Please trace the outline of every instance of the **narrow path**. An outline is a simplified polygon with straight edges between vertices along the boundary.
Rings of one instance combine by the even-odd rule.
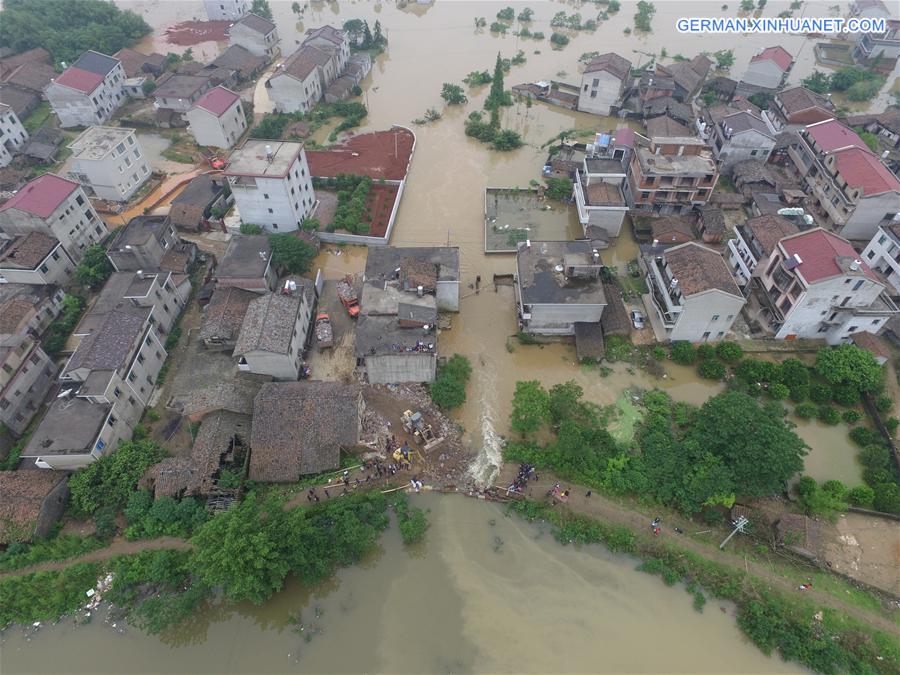
[[[31,573],[58,570],[78,563],[97,562],[106,560],[121,555],[131,555],[147,550],[162,550],[166,549],[187,550],[194,548],[192,544],[185,540],[174,537],[163,537],[147,540],[130,541],[120,537],[115,537],[107,547],[60,561],[47,561],[26,567],[0,573],[0,579],[11,576],[19,576]]]
[[[697,530],[697,524],[660,509],[663,515],[661,537],[674,545],[700,555],[709,560],[725,564],[738,569],[744,568],[748,574],[761,579],[775,588],[788,594],[800,592],[796,581],[786,577],[756,561],[721,550],[712,541],[708,544],[674,532],[676,526],[688,533]],[[627,526],[634,529],[639,533],[643,530],[649,531],[651,517],[595,493],[586,498],[587,488],[565,482],[546,470],[541,470],[539,483],[532,483],[526,495],[533,500],[543,500],[547,491],[559,480],[564,489],[570,489],[568,501],[559,507],[609,522]],[[897,626],[895,622],[881,614],[871,612],[852,604],[847,603],[824,591],[813,588],[803,592],[806,597],[821,605],[840,611],[889,634],[896,634]],[[518,469],[517,465],[505,464],[496,485],[508,486],[514,479]]]

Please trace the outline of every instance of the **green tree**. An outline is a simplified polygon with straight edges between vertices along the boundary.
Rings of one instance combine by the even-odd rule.
[[[736,363],[743,357],[743,351],[741,347],[738,343],[730,341],[721,341],[716,347],[716,354],[719,358],[728,363]]]
[[[376,20],[373,31],[373,42],[374,46],[378,48],[384,48],[387,44],[387,38],[383,34],[381,25],[379,20]]]
[[[742,494],[758,497],[782,490],[788,479],[803,468],[803,457],[806,453],[806,445],[791,429],[780,414],[773,414],[773,410],[762,406],[750,396],[736,391],[727,391],[708,400],[697,412],[685,436],[686,442],[695,442],[697,446],[719,458],[730,471],[734,485],[739,487]]]
[[[364,34],[365,30],[365,21],[358,19],[351,19],[344,22],[342,27],[348,34],[351,43],[357,43]]]
[[[637,12],[634,16],[634,24],[636,29],[647,32],[652,30],[651,24],[652,18],[656,11],[655,5],[651,2],[647,2],[646,0],[640,0],[637,4]]]
[[[498,19],[505,21],[513,21],[515,17],[515,10],[511,6],[507,6],[507,7],[499,11],[496,15]]]
[[[363,40],[361,46],[365,49],[371,49],[374,45],[374,39],[367,22],[368,21],[364,21],[363,28]]]
[[[250,11],[252,13],[272,21],[273,17],[272,11],[270,6],[268,0],[252,0]]]
[[[571,40],[565,35],[560,33],[554,32],[551,34],[550,41],[551,43],[557,46],[562,47],[568,44]]]
[[[70,476],[69,485],[71,496],[71,503],[76,513],[83,515],[91,515],[102,506],[110,506],[119,509],[126,505],[139,480],[148,468],[162,459],[167,454],[161,447],[150,441],[121,443],[116,449],[111,449],[98,460]]]
[[[2,18],[0,22],[0,43],[16,52],[22,52],[32,48],[43,47],[50,53],[53,61],[72,63],[88,49],[93,49],[106,54],[112,54],[125,47],[130,47],[141,38],[151,32],[151,27],[139,16],[131,11],[122,11],[112,3],[101,0],[7,0],[3,5]]]
[[[544,390],[539,381],[533,380],[529,381],[517,381],[512,404],[511,427],[522,435],[527,435],[538,430],[549,416],[550,399],[548,393]]]
[[[449,104],[456,105],[467,103],[468,100],[464,93],[462,88],[458,85],[450,83],[444,83],[441,93],[441,97]]]
[[[239,230],[242,235],[262,235],[264,232],[263,228],[260,225],[251,223],[241,223]]]
[[[696,361],[697,355],[694,345],[686,341],[674,341],[671,345],[671,353],[673,361],[681,365],[691,365]]]
[[[518,21],[523,22],[529,22],[533,20],[534,11],[527,7],[520,11],[517,17]]]
[[[551,178],[546,179],[547,188],[546,189],[546,196],[552,199],[560,201],[568,201],[572,195],[572,181],[567,178]]]
[[[79,284],[92,290],[97,290],[102,286],[113,272],[113,267],[103,247],[99,245],[91,245],[85,249],[82,259],[76,267],[74,275]]]
[[[226,597],[233,601],[249,600],[259,605],[280,588],[291,568],[290,551],[299,537],[297,532],[291,532],[291,537],[284,536],[288,533],[287,517],[280,502],[274,498],[262,503],[252,493],[244,501],[237,503],[202,526],[193,538],[196,549],[192,559],[193,571],[201,582],[209,587],[222,589]]]
[[[882,368],[875,359],[871,352],[850,344],[843,344],[835,347],[827,347],[819,350],[816,355],[815,368],[818,374],[834,385],[849,385],[859,391],[869,391],[873,389],[880,383],[883,373]]]
[[[466,388],[471,372],[471,364],[465,356],[455,353],[445,364],[439,367],[435,380],[429,387],[430,394],[434,402],[443,409],[449,409],[463,404],[466,399]]]
[[[269,240],[272,251],[272,260],[276,267],[290,274],[302,274],[308,271],[316,253],[315,248],[308,243],[289,233],[269,235]]]
[[[504,104],[505,98],[503,67],[502,58],[498,51],[489,93],[484,106],[488,110],[494,109]]]
[[[734,63],[735,59],[733,50],[721,50],[714,52],[713,56],[716,62],[717,68],[721,70],[729,70]]]
[[[825,94],[831,89],[831,77],[827,74],[821,71],[816,70],[812,74],[801,80],[801,84],[809,90],[819,94]]]
[[[723,380],[726,373],[726,368],[724,364],[719,361],[711,359],[701,361],[698,370],[700,376],[706,379],[719,380]]]

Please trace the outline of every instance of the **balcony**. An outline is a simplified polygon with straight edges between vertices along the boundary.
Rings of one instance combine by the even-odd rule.
[[[672,281],[660,258],[647,256],[643,260],[644,264],[647,269],[646,277],[652,302],[664,325],[667,330],[674,327],[679,317],[683,307],[681,297],[677,287],[672,285]]]

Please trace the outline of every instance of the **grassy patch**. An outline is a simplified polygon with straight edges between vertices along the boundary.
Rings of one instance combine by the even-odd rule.
[[[23,126],[30,135],[45,125],[52,115],[52,111],[49,102],[44,101],[29,115],[23,120],[21,120]]]
[[[6,550],[0,553],[0,571],[14,570],[47,561],[57,561],[69,559],[106,546],[105,542],[92,536],[82,537],[75,535],[62,535],[52,539],[36,542],[32,544],[15,543],[8,546]]]
[[[617,443],[624,445],[630,444],[634,436],[636,423],[644,416],[641,409],[637,407],[631,399],[627,392],[623,392],[617,399],[614,405],[617,414],[615,419],[609,428],[609,431]]]

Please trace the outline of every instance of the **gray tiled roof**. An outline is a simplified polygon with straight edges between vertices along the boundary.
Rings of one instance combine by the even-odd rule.
[[[294,332],[295,325],[301,306],[301,294],[286,295],[273,293],[268,293],[254,299],[248,304],[234,350],[234,355],[238,356],[253,351],[264,351],[277,354],[287,354]]]
[[[276,27],[274,23],[263,17],[256,14],[250,13],[238,21],[236,25],[244,26],[258,32],[263,35],[266,35],[275,29]]]
[[[115,58],[93,51],[87,51],[76,61],[70,65],[105,77],[109,72],[113,70],[118,62]]]
[[[137,339],[142,335],[145,323],[152,308],[138,307],[124,307],[108,312],[102,322],[94,332],[83,338],[71,358],[66,369],[66,373],[82,368],[93,370],[115,370],[124,365]]]

